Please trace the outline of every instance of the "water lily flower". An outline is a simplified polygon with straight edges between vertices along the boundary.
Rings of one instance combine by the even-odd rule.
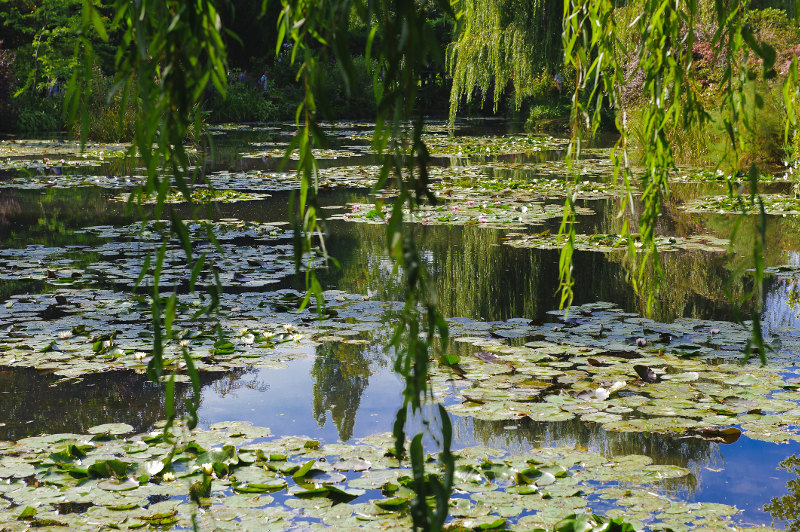
[[[498,206],[502,204],[501,203],[500,201],[496,201],[495,200],[494,205]]]
[[[452,206],[452,210],[455,211],[459,210],[458,209],[458,207],[459,206],[456,205]]]
[[[136,360],[143,360],[147,355],[147,353],[146,352],[138,351],[133,354],[133,355]]]
[[[296,328],[293,324],[284,324],[283,327],[287,332],[291,332],[297,329]]]
[[[250,345],[254,343],[256,337],[252,334],[247,334],[243,336],[242,337],[242,343],[246,345]]]
[[[59,331],[57,334],[60,339],[68,339],[72,337],[73,335],[72,331],[68,330],[64,330],[66,331]]]
[[[292,340],[296,342],[300,341],[303,337],[303,335],[301,334],[292,334],[291,336]]]
[[[479,222],[483,224],[487,223],[487,219],[483,218],[479,218]]]
[[[213,464],[209,462],[210,463],[205,463],[201,465],[201,469],[204,474],[211,475],[213,472]]]
[[[190,340],[184,339],[179,342],[180,347],[187,347],[191,344]]]
[[[470,200],[471,201],[467,201],[467,205],[469,206],[473,206],[474,205],[474,201]]]
[[[175,474],[171,472],[167,472],[162,475],[162,480],[166,482],[170,482],[175,480]]]
[[[360,209],[360,205],[356,204],[354,205],[352,205],[352,211],[359,211]]]
[[[239,335],[242,336],[243,336],[248,333],[249,329],[247,327],[243,327],[239,329]]]

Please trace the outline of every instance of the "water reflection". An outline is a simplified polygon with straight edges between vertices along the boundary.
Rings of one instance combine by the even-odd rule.
[[[329,412],[341,441],[347,441],[352,437],[357,413],[360,407],[362,395],[369,384],[369,377],[373,374],[369,358],[367,358],[368,350],[364,345],[335,342],[327,342],[319,346],[311,372],[314,381],[312,410],[314,418],[320,427],[324,427]]]
[[[11,369],[0,369],[0,410],[5,425],[0,427],[0,440],[14,440],[35,434],[66,432],[86,433],[87,429],[95,425],[112,422],[124,422],[133,426],[137,432],[149,430],[157,420],[164,418],[165,407],[163,388],[148,381],[145,375],[132,372],[117,372],[113,374],[88,375],[76,381],[60,382],[58,377],[31,369],[15,368]],[[183,414],[183,404],[189,389],[182,385],[176,385],[176,403]]]
[[[770,514],[775,521],[783,521],[786,530],[793,532],[800,531],[800,477],[800,455],[794,454],[779,463],[778,468],[796,476],[787,483],[788,494],[780,497],[772,498],[769,503],[764,506],[764,510]]]
[[[479,444],[522,452],[538,447],[571,447],[589,449],[599,452],[608,458],[625,455],[636,454],[650,456],[655,464],[674,465],[689,469],[690,475],[664,481],[662,486],[676,494],[682,492],[683,496],[693,493],[701,482],[705,468],[721,468],[724,464],[719,444],[696,438],[681,439],[666,435],[654,433],[607,431],[597,424],[583,422],[577,419],[559,422],[536,422],[526,418],[518,421],[489,421],[470,418],[454,417],[454,435],[460,445]]]
[[[558,250],[517,249],[503,244],[503,232],[497,230],[436,226],[414,229],[416,239],[436,281],[440,307],[445,315],[492,321],[516,317],[543,318],[547,311],[558,307]],[[731,258],[723,253],[677,251],[661,254],[662,289],[651,317],[661,321],[672,321],[681,317],[735,320],[735,308],[730,296],[738,298],[748,289],[748,280],[731,272]],[[385,231],[381,226],[340,222],[331,224],[330,246],[342,264],[342,270],[326,273],[329,285],[351,292],[368,294],[385,299],[395,299],[403,286],[385,253]],[[622,252],[611,254],[578,251],[574,255],[575,305],[604,300],[616,304],[628,311],[648,315],[647,289],[635,290],[633,281],[638,275],[637,266]],[[752,307],[744,306],[745,315]]]

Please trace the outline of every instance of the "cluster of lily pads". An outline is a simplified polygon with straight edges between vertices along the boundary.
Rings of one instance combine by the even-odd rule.
[[[686,204],[682,207],[689,212],[709,212],[722,214],[733,213],[758,214],[760,210],[759,203],[750,201],[749,196],[743,195],[741,199],[729,196],[716,196],[699,199]],[[782,194],[763,194],[759,196],[763,203],[764,213],[772,215],[800,215],[800,199]]]
[[[250,170],[245,172],[219,171],[208,174],[207,178],[210,185],[215,189],[228,190],[269,191],[280,191],[296,189],[299,185],[299,178],[296,172],[274,172],[258,170]],[[377,166],[348,166],[346,167],[335,167],[319,169],[318,186],[323,189],[340,188],[370,188],[376,184],[381,168]]]
[[[731,176],[725,173],[720,169],[713,170],[703,169],[689,171],[684,171],[670,177],[670,181],[690,183],[695,182],[709,182],[724,183],[730,180],[735,183],[746,183],[750,180],[750,175],[740,174]],[[760,183],[769,183],[787,181],[791,180],[787,174],[759,174],[758,179]]]
[[[92,237],[102,243],[95,245],[73,245],[66,248],[32,245],[18,249],[0,249],[0,258],[6,266],[0,274],[0,279],[43,281],[55,287],[64,287],[100,282],[132,290],[137,283],[141,268],[165,238],[169,236],[167,224],[152,222],[143,227],[138,224],[123,226],[95,226],[73,231],[79,235]],[[190,224],[187,228],[196,243],[195,252],[206,254],[206,263],[215,265],[220,284],[228,289],[245,287],[258,288],[274,284],[295,272],[290,232],[285,232],[280,224],[269,224],[231,220],[220,220],[212,224],[200,222]],[[176,240],[166,239],[169,243],[166,251],[161,286],[169,287],[187,283],[191,272],[186,268],[185,253]],[[199,278],[198,286],[212,286],[216,281],[209,270]],[[207,230],[212,227],[216,245],[212,244]],[[247,246],[239,245],[243,241],[249,242]]]
[[[204,187],[194,187],[191,191],[191,202],[198,203],[214,202],[225,203],[231,203],[243,201],[254,201],[267,198],[269,195],[261,193],[255,193],[243,192],[232,190],[223,190]],[[164,203],[180,203],[187,202],[186,196],[180,191],[176,189],[171,189],[164,199]],[[126,202],[131,199],[131,195],[126,193],[112,199],[112,201]],[[156,204],[156,195],[151,195],[144,198],[143,204]]]
[[[19,189],[38,189],[55,187],[62,188],[85,187],[97,187],[113,189],[128,189],[144,184],[146,177],[139,175],[85,175],[70,173],[48,173],[29,176],[20,175],[0,181],[0,187]]]
[[[51,157],[75,155],[89,159],[93,159],[105,157],[124,157],[131,144],[121,143],[86,143],[81,151],[81,145],[79,141],[61,140],[9,139],[0,143],[0,157],[40,156],[45,154]]]
[[[540,224],[552,219],[557,219],[563,217],[563,205],[559,204],[536,202],[518,203],[512,200],[502,201],[486,195],[473,194],[466,197],[472,198],[458,201],[451,200],[443,203],[419,205],[413,214],[404,208],[407,221],[424,225],[474,226],[492,228],[523,228],[527,225]],[[332,219],[374,224],[387,223],[391,212],[391,206],[387,205],[377,206],[373,204],[352,203],[347,205],[347,211],[330,217]],[[592,210],[581,207],[576,207],[577,214],[591,214]]]
[[[605,253],[629,249],[629,243],[633,244],[635,249],[641,249],[642,245],[638,235],[600,234],[574,234],[573,239],[574,250],[601,252]],[[656,236],[654,241],[658,248],[659,252],[665,252],[683,250],[694,250],[714,252],[725,252],[729,244],[729,240],[707,235],[694,235],[686,237],[670,236]],[[545,249],[560,249],[567,243],[568,235],[545,231],[540,233],[509,233],[505,235],[505,243],[513,247]]]
[[[750,331],[746,327],[724,322],[708,322],[684,319],[668,325],[643,319],[601,303],[572,308],[568,317],[532,330],[523,325],[505,330],[494,329],[488,338],[484,335],[455,336],[455,343],[469,346],[446,354],[432,379],[440,393],[448,393],[447,408],[455,414],[490,420],[529,418],[535,421],[565,421],[578,417],[583,421],[601,424],[607,431],[680,433],[725,442],[735,441],[742,432],[752,439],[777,442],[800,441],[800,412],[798,383],[782,377],[783,368],[778,361],[769,366],[740,365]],[[770,360],[795,357],[800,347],[800,335],[795,333],[774,341]],[[522,345],[512,346],[502,337],[532,339]],[[460,333],[456,324],[452,334]]]
[[[512,135],[479,137],[475,136],[452,137],[439,135],[423,135],[423,139],[432,156],[449,155],[460,157],[489,156],[535,152],[544,150],[565,149],[567,144],[566,140],[547,136],[527,135]]]
[[[120,529],[191,527],[220,530],[279,530],[323,525],[336,528],[407,529],[412,525],[408,509],[414,497],[407,462],[396,459],[391,435],[381,434],[365,438],[354,444],[327,444],[297,436],[273,438],[269,429],[238,422],[226,422],[193,432],[188,440],[168,438],[163,430],[133,435],[131,425],[109,424],[88,428],[88,434],[53,434],[0,443],[0,526],[5,530],[25,530],[35,527],[111,528]],[[480,530],[551,528],[569,514],[591,514],[592,505],[617,505],[607,513],[624,517],[633,524],[658,529],[675,529],[690,526],[734,527],[731,518],[738,509],[722,504],[676,502],[652,489],[661,481],[690,474],[685,468],[653,464],[647,456],[631,455],[610,458],[595,452],[571,448],[542,448],[512,457],[497,449],[470,447],[456,452],[455,495],[450,503],[451,527]],[[440,473],[433,460],[426,466],[430,474]]]
[[[361,156],[366,153],[350,150],[328,149],[320,149],[312,149],[313,156],[318,159],[334,159]],[[280,159],[286,155],[286,149],[279,147],[259,150],[250,152],[240,153],[243,158],[267,159],[274,158]],[[299,152],[296,148],[289,156],[289,160],[299,160]]]

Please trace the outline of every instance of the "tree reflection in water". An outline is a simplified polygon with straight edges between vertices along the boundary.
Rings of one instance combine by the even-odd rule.
[[[454,439],[466,445],[479,444],[507,449],[511,452],[524,452],[533,448],[554,446],[590,449],[598,452],[609,458],[625,455],[636,454],[650,456],[655,464],[680,466],[689,470],[691,474],[679,478],[662,480],[660,484],[665,490],[692,494],[699,486],[703,468],[721,468],[724,460],[718,443],[695,438],[678,439],[673,436],[653,433],[607,431],[597,424],[586,423],[578,419],[559,422],[535,422],[525,419],[518,421],[489,421],[453,416]]]
[[[81,378],[65,381],[55,375],[27,368],[0,368],[0,418],[6,424],[0,424],[0,440],[16,440],[37,434],[69,432],[84,433],[92,426],[113,422],[123,422],[132,425],[137,433],[151,430],[155,422],[164,418],[165,406],[164,388],[148,380],[145,374],[128,371],[87,375]],[[220,385],[228,390],[247,385],[247,381],[238,381],[245,370],[239,369],[226,373],[200,373],[201,387]],[[191,394],[191,386],[178,382],[175,387],[175,401],[176,413],[179,417],[185,413],[185,401]],[[235,384],[227,386],[228,381]]]
[[[317,357],[311,372],[314,379],[313,394],[313,415],[320,427],[324,427],[329,411],[341,441],[347,441],[351,438],[362,395],[369,383],[369,378],[373,373],[372,364],[379,361],[386,362],[381,350],[375,348],[376,343],[360,344],[337,342],[324,342],[317,349]]]
[[[788,494],[780,497],[773,497],[768,504],[764,505],[764,511],[769,513],[774,521],[784,521],[784,525],[785,529],[791,532],[800,531],[800,455],[794,454],[779,463],[777,468],[799,476],[790,480],[787,484]]]

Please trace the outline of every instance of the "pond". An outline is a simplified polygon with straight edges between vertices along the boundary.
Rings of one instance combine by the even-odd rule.
[[[138,270],[161,237],[165,224],[140,226],[124,201],[142,174],[119,156],[123,145],[90,145],[82,156],[71,141],[7,139],[0,144],[0,480],[0,528],[14,530],[37,526],[191,527],[258,530],[313,527],[409,528],[407,470],[388,452],[402,388],[387,347],[402,297],[402,281],[384,250],[385,222],[371,190],[381,159],[369,150],[370,123],[327,124],[332,148],[318,152],[327,246],[341,267],[319,267],[328,308],[320,316],[314,307],[298,312],[305,284],[295,271],[288,207],[290,191],[297,186],[290,160],[284,169],[278,164],[295,128],[287,124],[215,126],[213,157],[195,154],[198,166],[218,191],[208,214],[220,247],[210,244],[200,224],[190,224],[196,248],[218,267],[223,292],[218,319],[227,340],[217,341],[214,319],[190,317],[198,299],[186,292],[188,274],[178,242],[169,245],[161,293],[179,291],[178,336],[166,349],[167,365],[177,370],[176,407],[181,414],[191,394],[180,353],[186,347],[200,372],[199,428],[165,459],[170,447],[160,432],[166,412],[164,385],[150,383],[143,372],[151,354],[152,330],[146,282],[137,288]],[[431,122],[426,137],[433,155],[432,180],[442,203],[425,207],[410,220],[423,258],[436,280],[440,308],[448,320],[452,343],[430,372],[434,396],[451,412],[458,462],[451,520],[467,527],[527,529],[552,526],[570,513],[592,511],[653,529],[771,527],[800,529],[796,488],[800,448],[799,332],[800,224],[790,182],[781,175],[768,179],[769,207],[761,326],[770,349],[767,366],[741,361],[751,331],[736,316],[750,316],[753,304],[733,305],[752,288],[747,261],[757,232],[754,215],[737,224],[722,199],[726,187],[712,171],[679,172],[658,228],[663,287],[649,316],[646,290],[633,290],[634,266],[619,245],[621,188],[605,181],[611,170],[602,143],[591,150],[579,184],[574,308],[558,312],[558,233],[565,188],[564,139],[506,134],[505,122],[461,121],[452,139],[443,123]],[[174,207],[189,220],[196,209],[182,202]],[[208,274],[198,281],[202,290],[214,283]],[[390,204],[391,190],[378,195]]]

